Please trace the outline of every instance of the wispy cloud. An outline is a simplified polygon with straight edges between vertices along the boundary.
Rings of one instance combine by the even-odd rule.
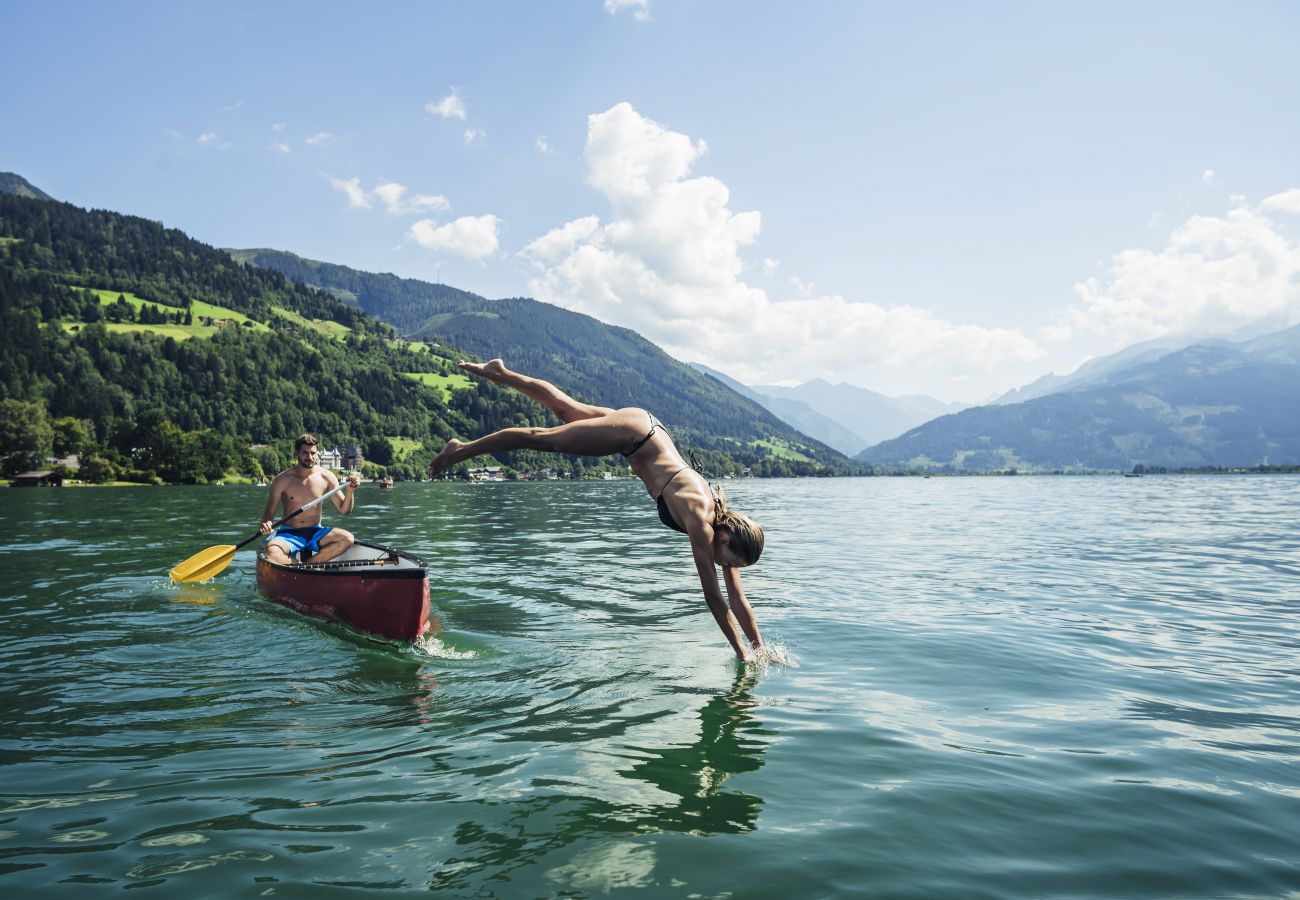
[[[334,136],[330,133],[322,131],[314,134],[306,139],[305,143],[310,146],[316,146],[331,140]]]
[[[465,143],[470,144],[480,143],[486,140],[486,133],[479,129],[475,128],[467,128],[464,132],[464,137]]]
[[[541,153],[545,155],[552,155],[554,152],[550,146],[545,136],[538,136],[535,143],[536,149]]]
[[[276,150],[282,154],[288,155],[292,152],[289,144],[282,141],[272,141],[270,145],[272,149]]]
[[[369,209],[373,204],[371,197],[360,185],[360,179],[356,177],[344,180],[330,175],[326,175],[334,188],[344,193],[348,200],[349,208]]]
[[[197,138],[196,141],[201,148],[223,151],[230,149],[233,145],[228,141],[222,141],[219,137],[216,132],[209,131],[201,133]]]
[[[744,380],[784,377],[808,378],[830,374],[869,383],[881,368],[900,368],[921,362],[955,380],[990,371],[1002,362],[1041,359],[1042,349],[1019,331],[951,322],[927,310],[848,300],[834,296],[800,296],[778,299],[744,281],[741,250],[757,241],[762,226],[759,212],[732,212],[728,187],[717,179],[691,173],[708,146],[640,115],[629,103],[589,117],[586,153],[589,180],[610,205],[607,223],[592,215],[571,221],[532,241],[522,253],[537,269],[529,287],[535,296],[639,331],[680,358],[702,360]],[[790,347],[806,348],[793,360]],[[763,266],[766,274],[775,273],[774,263]]]
[[[369,191],[363,188],[359,177],[342,179],[323,173],[335,189],[346,195],[349,208],[366,209],[372,208],[376,200],[391,214],[403,214],[441,212],[450,209],[450,202],[442,195],[417,194],[407,197],[407,187],[397,182],[381,182]]]
[[[1216,183],[1216,177],[1214,171],[1207,168],[1203,172],[1200,178],[1201,182],[1206,185],[1212,185]]]
[[[458,88],[453,88],[451,94],[439,101],[426,104],[425,109],[428,113],[445,118],[454,118],[464,121],[467,117],[467,110]]]
[[[399,183],[389,182],[377,185],[372,193],[382,202],[389,213],[402,214],[436,211],[444,211],[450,208],[450,204],[444,196],[436,195],[417,194],[405,199],[407,188]]]
[[[651,0],[604,0],[604,7],[612,16],[624,10],[631,10],[634,21],[641,22],[646,22],[650,20],[650,10]]]
[[[473,260],[483,260],[495,254],[499,248],[499,230],[500,220],[491,214],[477,217],[462,217],[443,225],[438,225],[434,219],[425,219],[412,224],[407,236],[420,246],[433,251],[446,252]]]
[[[806,282],[796,276],[790,276],[787,280],[793,286],[800,297],[809,298],[815,295],[815,284],[811,282]]]

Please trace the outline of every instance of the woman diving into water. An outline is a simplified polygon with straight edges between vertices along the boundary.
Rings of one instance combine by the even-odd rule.
[[[763,646],[754,614],[744,594],[739,569],[757,562],[764,545],[764,532],[755,522],[728,507],[722,489],[712,489],[704,477],[684,461],[664,427],[645,409],[630,407],[617,410],[580,403],[550,383],[510,371],[499,358],[483,364],[459,362],[462,370],[514,389],[551,410],[565,423],[553,428],[518,427],[502,429],[469,442],[451,439],[430,463],[428,473],[433,478],[454,464],[479,455],[525,449],[585,456],[605,456],[620,452],[655,500],[662,523],[688,536],[707,606],[738,657],[749,663]],[[728,600],[724,601],[714,566],[721,566]],[[748,639],[752,650],[743,646],[737,624]]]

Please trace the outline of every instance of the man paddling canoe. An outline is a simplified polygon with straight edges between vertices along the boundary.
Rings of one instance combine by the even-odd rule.
[[[340,484],[333,472],[318,465],[318,440],[312,434],[302,434],[295,442],[296,464],[280,473],[271,483],[260,530],[262,534],[271,535],[277,508],[282,505],[285,515],[321,497]],[[327,562],[345,552],[354,542],[354,536],[344,529],[321,526],[321,505],[317,505],[282,524],[266,542],[266,556],[271,562],[287,565],[293,565],[293,554],[311,553],[313,563]],[[361,483],[355,473],[347,477],[345,491],[330,498],[341,514],[349,515],[354,508],[356,487]]]

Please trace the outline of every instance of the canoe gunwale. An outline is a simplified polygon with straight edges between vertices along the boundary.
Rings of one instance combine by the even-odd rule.
[[[364,561],[347,561],[342,565],[334,565],[330,562],[319,564],[308,563],[286,565],[272,561],[265,556],[264,547],[258,549],[256,556],[259,565],[263,564],[276,571],[319,576],[335,577],[339,576],[377,578],[418,578],[427,576],[427,568],[424,560],[412,554],[382,545],[356,540],[353,545],[379,550],[411,563],[415,567],[397,567],[381,564],[368,564]]]

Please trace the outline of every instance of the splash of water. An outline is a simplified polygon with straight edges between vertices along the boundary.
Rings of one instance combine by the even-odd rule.
[[[753,661],[749,665],[765,671],[773,665],[785,668],[799,668],[799,664],[789,652],[788,648],[784,642],[779,640],[765,642],[762,648],[755,652]]]
[[[431,657],[439,659],[464,660],[478,658],[473,651],[456,649],[447,645],[437,635],[423,635],[413,645],[416,652]]]

